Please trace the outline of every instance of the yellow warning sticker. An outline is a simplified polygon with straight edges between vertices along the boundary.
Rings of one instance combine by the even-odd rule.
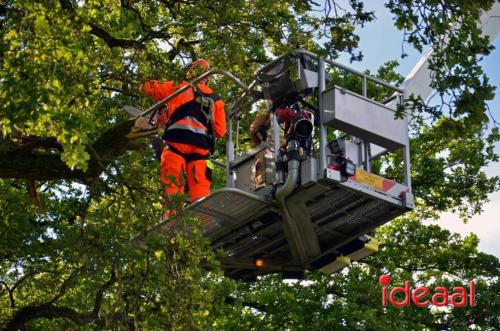
[[[356,181],[372,187],[378,190],[383,191],[383,178],[376,175],[370,173],[361,169],[356,169],[355,179]]]

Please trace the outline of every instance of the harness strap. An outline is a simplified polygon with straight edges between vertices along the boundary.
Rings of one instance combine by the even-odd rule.
[[[214,93],[206,93],[202,91],[198,88],[196,88],[194,89],[195,95],[199,96],[208,97],[212,99],[213,99],[214,102],[221,99],[222,98],[218,95]]]
[[[175,129],[182,129],[182,127],[175,127],[175,123],[190,116],[194,118],[207,128],[207,133],[196,132],[207,136],[210,153],[213,153],[215,146],[215,137],[213,127],[213,108],[215,101],[220,100],[220,96],[212,93],[205,93],[197,88],[193,88],[195,98],[176,109],[169,119],[165,127],[163,138],[166,140],[168,136],[167,131]],[[191,127],[189,130],[195,132]]]
[[[185,159],[186,163],[188,163],[192,161],[201,160],[207,160],[209,159],[209,155],[202,155],[197,153],[193,153],[187,154],[180,152],[179,150],[172,146],[167,144],[169,150],[181,156]]]
[[[212,120],[212,111],[214,102],[221,99],[217,94],[203,93],[200,89],[196,88],[194,90],[195,98],[179,107],[175,111],[170,117],[168,122],[166,128],[170,125],[188,116],[194,116],[198,120],[204,124],[202,125],[208,126]],[[203,111],[206,109],[208,112]]]
[[[205,115],[201,113],[200,106],[195,100],[191,100],[193,101],[188,102],[177,108],[174,112],[170,117],[165,128],[166,129],[173,124],[184,118],[190,116],[194,117],[205,126],[208,126],[208,121]]]

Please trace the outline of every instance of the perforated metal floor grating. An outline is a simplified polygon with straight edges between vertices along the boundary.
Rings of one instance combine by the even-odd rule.
[[[250,222],[254,222],[264,214],[270,212],[274,204],[252,194],[237,189],[225,188],[216,191],[207,197],[194,203],[186,208],[185,212],[197,217],[204,229],[206,235],[212,239],[223,238],[230,232],[232,237],[238,234],[241,238],[249,235],[248,229],[245,231],[245,225]],[[173,219],[163,222],[149,229],[148,233],[157,233],[169,231],[175,221],[175,217]],[[141,234],[131,239],[132,244],[137,247],[144,248],[146,247],[145,239]]]
[[[327,263],[336,256],[335,252],[342,246],[354,240],[361,235],[366,233],[407,211],[396,200],[392,203],[369,195],[365,192],[360,193],[332,183],[328,183],[328,192],[315,197],[310,197],[307,207],[316,231],[322,251],[320,255],[310,259],[301,269],[316,269]],[[293,257],[284,233],[280,213],[271,211],[266,217],[270,218],[274,217],[274,221],[264,222],[264,226],[256,227],[245,236],[241,231],[234,233],[235,237],[231,239],[232,234],[226,234],[225,238],[213,238],[218,247],[222,247],[230,254],[232,259],[250,260],[260,257],[272,260],[282,261],[279,266],[274,265],[268,270],[259,270],[251,266],[246,267],[225,265],[226,271],[229,275],[238,278],[245,278],[254,275],[272,272],[297,270],[298,264]],[[297,192],[293,194],[301,194]]]
[[[259,274],[280,271],[284,272],[319,268],[333,259],[338,255],[338,249],[362,235],[407,211],[397,200],[392,203],[363,192],[358,192],[335,183],[316,183],[322,187],[317,196],[310,196],[306,205],[321,247],[321,254],[311,258],[304,264],[297,262],[292,255],[283,229],[281,213],[276,204],[249,193],[236,189],[224,189],[216,191],[206,198],[185,209],[197,217],[205,228],[205,234],[211,239],[213,248],[221,248],[228,254],[228,259],[223,261],[223,267],[228,275],[237,278],[252,278]],[[268,264],[265,269],[258,269],[250,262],[259,257],[278,262]],[[154,232],[166,231],[161,224],[149,231]],[[300,191],[292,194],[301,194]]]
[[[237,189],[232,189],[226,188],[214,192],[210,196],[186,209],[193,214],[201,218],[204,226],[206,235],[213,239],[218,238],[230,232],[238,231],[245,225],[251,221],[254,221],[267,212],[273,207],[273,203],[266,201],[259,197]]]

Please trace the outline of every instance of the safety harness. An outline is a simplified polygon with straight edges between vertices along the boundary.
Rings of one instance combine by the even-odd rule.
[[[201,148],[208,149],[211,155],[215,147],[215,136],[213,126],[213,108],[215,101],[220,100],[218,95],[211,93],[205,93],[197,88],[193,88],[195,96],[195,98],[176,109],[169,119],[167,123],[162,137],[164,141],[184,143],[188,143]],[[196,153],[184,154],[172,146],[168,145],[169,149],[175,153],[180,155],[188,162],[196,160],[208,159],[210,155],[203,155]],[[177,123],[183,119],[188,119],[192,122],[203,125],[206,129],[194,128],[185,124]]]

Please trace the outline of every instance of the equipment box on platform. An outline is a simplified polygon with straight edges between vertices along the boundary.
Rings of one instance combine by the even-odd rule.
[[[337,129],[341,130],[349,134],[369,141],[390,150],[394,150],[405,146],[407,138],[407,120],[405,115],[402,119],[395,119],[395,111],[382,104],[340,87],[336,86],[323,92],[324,117],[325,125]]]

